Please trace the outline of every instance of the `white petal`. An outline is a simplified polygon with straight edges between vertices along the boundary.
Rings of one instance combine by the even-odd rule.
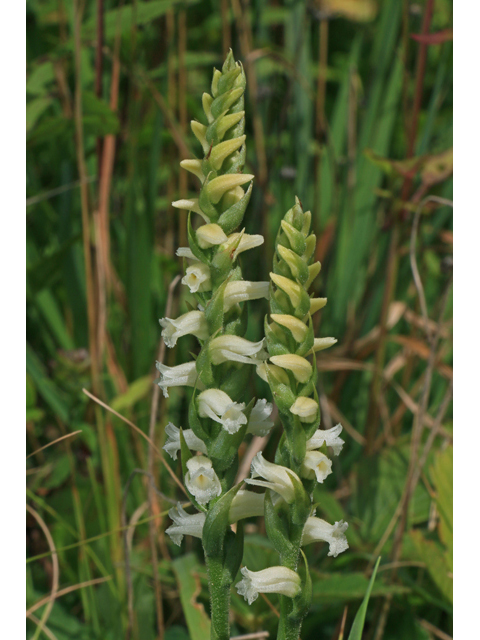
[[[204,513],[188,514],[183,508],[180,503],[169,511],[169,517],[173,520],[174,524],[169,527],[166,531],[176,545],[180,546],[184,535],[189,535],[201,538],[206,515]]]
[[[248,424],[248,428],[247,432],[259,436],[264,436],[268,434],[275,423],[269,419],[273,410],[273,405],[265,399],[258,399],[251,412]]]
[[[320,448],[325,443],[333,449],[334,455],[339,455],[344,445],[344,440],[339,437],[340,434],[343,428],[341,424],[337,424],[337,425],[327,430],[318,429],[310,440],[307,441],[307,450],[312,450]]]
[[[180,442],[180,429],[170,422],[166,425],[165,430],[167,437],[167,441],[163,448],[175,461],[178,453],[181,447]],[[183,431],[183,435],[186,443],[189,449],[194,451],[198,451],[207,454],[206,444],[201,439],[197,437],[191,429],[188,429]]]
[[[239,490],[233,500],[230,508],[229,517],[230,523],[234,523],[241,519],[252,517],[262,516],[264,513],[264,507],[265,493],[255,493],[251,491],[243,490]]]
[[[269,282],[254,282],[241,280],[239,281],[230,282],[226,285],[224,299],[224,311],[226,312],[235,304],[251,300],[263,298],[268,298],[269,290]]]
[[[304,461],[302,464],[301,471],[302,476],[311,479],[316,476],[317,482],[322,483],[325,479],[332,471],[332,461],[324,454],[316,450],[314,451],[307,451]]]
[[[211,289],[211,276],[209,266],[199,262],[187,267],[185,276],[182,279],[182,284],[187,285],[192,293],[208,291]]]

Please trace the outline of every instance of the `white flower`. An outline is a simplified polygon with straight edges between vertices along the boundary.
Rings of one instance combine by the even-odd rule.
[[[298,476],[291,470],[285,467],[270,462],[264,459],[261,451],[253,458],[251,466],[252,477],[245,480],[245,482],[252,485],[265,487],[270,489],[277,493],[288,503],[292,503],[295,497],[295,492],[292,478],[296,478],[300,482]],[[261,477],[266,480],[256,480],[257,477]]]
[[[175,522],[165,531],[176,545],[180,546],[184,535],[189,535],[201,538],[206,515],[200,512],[192,515],[188,514],[183,508],[179,502],[176,506],[169,511],[169,517]]]
[[[229,519],[231,524],[245,518],[262,516],[264,513],[264,507],[265,493],[256,493],[245,490],[239,490],[234,498],[233,498],[229,513]]]
[[[259,436],[264,436],[268,434],[274,424],[269,418],[273,410],[273,405],[265,399],[258,399],[250,414],[247,432]]]
[[[247,364],[260,364],[268,355],[263,349],[264,340],[255,343],[241,337],[232,335],[222,335],[212,340],[210,344],[210,350],[212,363],[217,365],[227,361],[235,361]]]
[[[177,460],[177,453],[181,450],[180,439],[180,429],[176,427],[173,423],[169,422],[164,429],[167,436],[167,441],[163,448],[172,458],[173,460]],[[207,450],[205,444],[201,439],[197,437],[191,429],[183,430],[183,435],[188,448],[195,451],[199,451],[206,454]]]
[[[274,365],[269,365],[265,363],[262,363],[256,367],[256,372],[259,377],[266,382],[269,383],[267,372],[278,382],[285,385],[289,386],[290,382],[287,374],[281,367]]]
[[[315,476],[319,483],[323,483],[325,479],[332,471],[332,462],[326,455],[318,451],[307,451],[306,455],[301,467],[301,475],[309,479],[313,479]]]
[[[201,417],[208,417],[221,424],[226,431],[231,434],[238,432],[242,425],[247,424],[247,419],[243,411],[245,407],[245,403],[235,403],[224,391],[217,389],[207,389],[198,396],[198,412]]]
[[[339,436],[343,429],[341,424],[338,424],[334,427],[327,430],[322,430],[320,429],[316,431],[312,438],[307,441],[307,450],[312,450],[320,448],[324,443],[333,449],[334,455],[339,455],[345,442]]]
[[[292,414],[299,416],[301,422],[309,423],[314,422],[317,416],[319,407],[317,402],[311,398],[305,397],[298,397],[289,409]]]
[[[164,318],[160,319],[160,323],[163,328],[162,336],[167,347],[175,347],[178,338],[188,334],[194,335],[200,340],[205,340],[209,334],[207,321],[203,312],[194,310],[186,313],[176,319]]]
[[[157,361],[156,366],[162,377],[156,381],[162,390],[164,397],[169,397],[168,392],[168,387],[183,386],[189,386],[194,387],[197,380],[196,362],[189,362],[176,366],[170,367],[158,362]],[[203,387],[203,386],[200,380],[196,386]]]
[[[236,586],[238,593],[244,597],[248,604],[252,604],[257,598],[259,593],[276,593],[293,598],[299,594],[301,582],[300,577],[297,573],[287,567],[275,566],[256,572],[251,571],[244,567],[240,570],[244,577]]]
[[[346,550],[349,546],[345,534],[349,524],[342,520],[332,525],[321,519],[316,517],[309,517],[304,528],[302,540],[302,546],[319,541],[324,541],[329,543],[329,551],[328,555],[334,557]]]
[[[205,505],[213,498],[221,495],[222,490],[219,478],[212,467],[212,463],[207,457],[203,456],[195,456],[189,459],[186,464],[188,470],[185,476],[185,483],[188,490],[195,498],[200,505]]]
[[[187,267],[185,276],[182,279],[182,283],[188,286],[191,293],[208,291],[212,288],[210,270],[208,266],[200,262],[199,262]]]
[[[269,291],[269,282],[254,282],[241,280],[230,282],[226,285],[224,297],[224,311],[227,312],[234,304],[242,302],[262,298],[267,298]]]

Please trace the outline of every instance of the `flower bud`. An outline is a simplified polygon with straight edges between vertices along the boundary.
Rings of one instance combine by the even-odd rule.
[[[176,201],[172,202],[172,206],[176,208],[188,211],[192,211],[198,214],[208,223],[209,219],[201,209],[198,202],[197,197],[192,199],[183,199]]]
[[[241,568],[241,572],[244,577],[236,586],[238,593],[244,597],[248,604],[252,604],[257,598],[259,593],[277,593],[292,598],[300,594],[301,584],[300,576],[294,571],[286,567],[280,566],[273,566],[258,572],[250,571],[245,567]]]
[[[310,314],[312,315],[317,311],[323,308],[327,303],[327,298],[311,298],[310,303]]]
[[[261,364],[257,366],[256,371],[257,375],[268,384],[269,383],[267,375],[267,371],[276,381],[289,387],[290,382],[287,374],[282,368],[275,365],[269,365],[265,363],[261,363]]]
[[[177,460],[177,453],[181,450],[180,435],[180,429],[176,427],[173,423],[169,422],[164,429],[167,436],[167,440],[163,448],[172,458],[173,460]],[[201,439],[197,437],[191,429],[183,430],[183,436],[189,450],[198,451],[205,454],[207,453],[206,445]]]
[[[263,349],[264,340],[255,343],[240,337],[232,335],[222,335],[212,340],[210,344],[211,362],[216,365],[229,361],[234,361],[246,364],[259,364],[268,356]]]
[[[309,288],[313,281],[320,272],[321,270],[321,263],[317,261],[308,267],[308,274],[309,272],[308,278],[304,285],[304,286],[306,290]]]
[[[180,166],[186,170],[193,174],[203,183],[205,179],[202,169],[202,161],[197,159],[185,159],[180,162]]]
[[[193,260],[197,262],[199,262],[198,258],[195,256],[189,247],[179,247],[176,251],[177,256]]]
[[[302,542],[302,546],[315,542],[324,541],[329,543],[329,556],[337,557],[341,553],[349,547],[345,534],[348,524],[342,520],[332,525],[321,519],[316,517],[311,517],[307,519],[303,533]]]
[[[312,348],[308,353],[308,356],[318,351],[326,349],[334,345],[337,341],[337,339],[332,337],[326,337],[322,338],[314,338],[314,344]]]
[[[269,288],[269,282],[254,282],[241,280],[230,282],[226,285],[224,297],[224,311],[226,312],[233,306],[238,303],[261,298],[268,298]]]
[[[210,154],[209,159],[214,168],[218,171],[227,157],[240,148],[245,141],[246,135],[241,136],[222,142],[213,147]]]
[[[203,151],[206,155],[208,153],[210,146],[206,139],[206,135],[207,127],[199,122],[194,120],[191,123],[191,128],[195,136],[202,146]]]
[[[290,408],[290,412],[295,415],[299,416],[301,422],[310,423],[314,422],[317,418],[319,407],[317,402],[311,398],[305,397],[298,397],[294,403]]]
[[[225,115],[222,117],[220,117],[218,123],[216,127],[216,132],[219,140],[222,140],[225,134],[229,129],[237,124],[245,116],[245,111],[241,111],[231,114]]]
[[[264,243],[264,239],[262,235],[256,234],[254,235],[246,234],[245,234],[243,229],[242,232],[231,233],[228,237],[228,241],[221,246],[219,250],[234,250],[233,259],[235,260],[239,254],[243,252],[261,245]],[[238,241],[240,237],[240,241]]]
[[[304,383],[308,381],[312,374],[312,365],[304,358],[295,354],[287,354],[283,355],[279,355],[270,357],[270,362],[285,369],[292,371],[293,375],[299,382]]]
[[[218,389],[208,389],[199,394],[197,400],[198,412],[201,417],[208,417],[216,422],[220,423],[225,430],[231,434],[238,432],[242,425],[247,424],[247,418],[243,412],[245,408],[245,403],[237,403],[232,401],[228,394]]]
[[[322,483],[325,479],[332,471],[332,461],[324,454],[317,450],[313,451],[307,451],[306,455],[301,467],[301,475],[308,479],[312,479],[316,477],[318,483]]]
[[[276,323],[288,329],[291,333],[296,342],[301,343],[305,340],[308,331],[308,327],[300,320],[291,315],[285,314],[271,314],[271,319]]]
[[[171,348],[175,346],[178,338],[188,334],[194,335],[200,340],[205,340],[209,334],[207,321],[203,312],[194,310],[186,313],[176,319],[163,318],[159,321],[161,326],[163,327],[162,336],[167,347]]]
[[[219,245],[225,242],[227,239],[226,235],[218,224],[210,223],[198,228],[196,232],[197,241],[200,248],[205,249],[215,245]]]
[[[190,266],[186,269],[186,273],[181,282],[189,287],[191,293],[209,291],[212,287],[210,270],[208,266],[199,262]]]
[[[188,490],[195,498],[200,505],[206,505],[212,498],[220,496],[222,492],[220,481],[212,466],[212,462],[205,456],[195,456],[189,459],[186,464],[188,470],[185,476],[185,484]]]
[[[290,299],[292,306],[295,308],[299,306],[301,301],[302,287],[288,278],[271,272],[270,277],[276,286],[283,290],[287,294]]]
[[[244,184],[250,181],[255,177],[251,174],[225,174],[212,179],[204,188],[208,196],[213,204],[217,204],[225,193],[231,189]]]
[[[211,113],[211,105],[213,101],[213,97],[209,94],[205,92],[204,92],[202,96],[202,106],[205,114],[210,125],[214,120],[214,119]]]
[[[202,537],[203,528],[205,521],[206,515],[202,512],[190,515],[185,511],[180,503],[177,503],[177,506],[169,510],[169,517],[173,520],[174,524],[169,527],[165,531],[176,545],[180,546],[183,539],[184,535],[189,535],[200,538]]]

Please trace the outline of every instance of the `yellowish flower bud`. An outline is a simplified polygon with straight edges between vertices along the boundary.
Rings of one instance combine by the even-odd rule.
[[[270,276],[275,285],[284,291],[288,295],[293,306],[295,308],[299,305],[301,301],[302,287],[296,283],[292,282],[292,280],[278,274],[271,272]]]
[[[216,170],[220,169],[224,160],[235,151],[240,148],[246,139],[246,135],[243,135],[236,138],[222,142],[214,146],[211,151],[209,159],[212,164]]]
[[[183,199],[176,201],[172,202],[172,206],[176,208],[194,212],[198,214],[207,222],[209,222],[208,218],[201,209],[198,203],[198,198],[192,199]]]
[[[290,412],[295,415],[299,416],[301,422],[309,423],[314,422],[317,416],[318,411],[319,407],[317,402],[311,398],[305,397],[298,397],[294,403],[290,408]]]
[[[240,111],[240,112],[232,114],[225,115],[221,117],[217,126],[217,134],[219,139],[221,140],[225,134],[227,130],[234,126],[243,118],[245,113],[244,111]]]
[[[308,267],[309,275],[308,279],[304,285],[305,289],[308,289],[317,275],[320,273],[321,267],[321,263],[317,261]]]
[[[312,298],[310,301],[310,314],[312,315],[317,311],[323,308],[327,303],[327,298]]]
[[[256,367],[256,372],[258,376],[268,384],[267,370],[268,370],[268,374],[272,376],[276,381],[289,387],[290,382],[287,374],[281,367],[270,364],[262,363]]]
[[[314,253],[316,245],[316,238],[315,234],[310,234],[306,239],[306,249],[304,254],[303,257],[307,263],[308,263]]]
[[[300,343],[304,341],[307,334],[308,329],[306,325],[300,320],[291,315],[283,314],[271,314],[272,320],[278,324],[283,326],[290,330],[296,342]]]
[[[201,160],[195,159],[185,159],[180,162],[180,166],[191,173],[195,175],[203,184],[205,177],[202,170],[202,165]]]
[[[204,153],[207,154],[210,148],[210,146],[206,139],[206,133],[207,127],[199,122],[194,120],[191,123],[191,127],[193,132],[195,136],[202,146]]]
[[[299,268],[299,260],[302,267],[305,268],[305,265],[293,251],[279,244],[277,246],[277,250],[281,257],[287,264],[292,274],[295,278],[300,279],[301,275]]]
[[[211,104],[213,101],[213,97],[209,94],[205,92],[204,92],[202,96],[202,106],[208,121],[211,124],[214,120],[213,115],[212,117],[210,106],[211,108]]]
[[[197,228],[196,235],[199,246],[203,249],[205,249],[215,245],[219,245],[223,243],[228,239],[222,228],[218,224],[210,223]]]
[[[251,174],[225,174],[211,180],[205,188],[211,201],[215,204],[217,204],[225,193],[230,190],[242,185],[250,181],[255,177]]]
[[[285,354],[270,357],[270,362],[285,369],[292,371],[293,375],[300,383],[306,383],[312,374],[312,365],[304,358],[295,354]]]
[[[330,337],[325,337],[323,338],[314,338],[314,344],[313,348],[309,351],[308,356],[318,351],[326,349],[334,345],[337,341],[337,339]]]

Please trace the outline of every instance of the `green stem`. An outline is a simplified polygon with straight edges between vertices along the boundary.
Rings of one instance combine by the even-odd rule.
[[[230,636],[229,620],[230,590],[231,584],[226,582],[224,568],[219,560],[205,556],[208,573],[210,598],[211,602],[211,640],[229,640]]]
[[[297,617],[292,617],[291,613],[292,613],[293,604],[291,599],[285,596],[281,596],[281,613],[277,636],[277,640],[298,640],[301,631],[302,619],[298,619]]]

